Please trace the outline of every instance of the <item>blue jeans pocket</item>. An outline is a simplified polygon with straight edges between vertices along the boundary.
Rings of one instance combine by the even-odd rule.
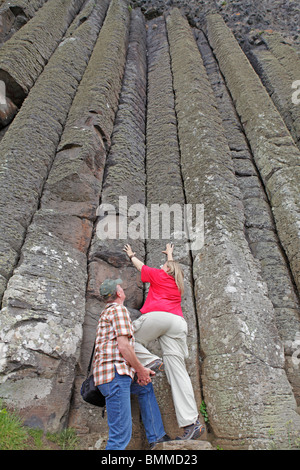
[[[98,389],[99,389],[103,396],[105,396],[105,397],[109,395],[110,391],[110,383],[104,383],[106,384],[102,384],[98,385]]]

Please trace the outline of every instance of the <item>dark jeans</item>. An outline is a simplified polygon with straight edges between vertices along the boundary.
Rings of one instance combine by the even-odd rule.
[[[155,396],[152,383],[150,383],[146,386],[140,386],[127,375],[119,375],[115,370],[115,378],[109,383],[98,385],[99,389],[106,399],[107,417],[109,429],[109,435],[106,450],[124,450],[131,440],[132,428],[131,403],[130,398],[131,393],[137,395],[139,403],[142,419],[145,429],[147,439],[149,443],[155,442],[165,435],[165,432],[161,417],[160,411]]]

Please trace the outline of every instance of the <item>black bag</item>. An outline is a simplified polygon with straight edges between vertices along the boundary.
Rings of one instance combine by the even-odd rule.
[[[95,344],[94,343],[93,351],[90,360],[87,373],[87,377],[82,384],[80,393],[84,401],[95,406],[104,407],[105,405],[105,398],[101,393],[98,388],[94,383],[94,378],[93,374],[89,375],[90,373],[92,362],[93,357],[95,348]]]

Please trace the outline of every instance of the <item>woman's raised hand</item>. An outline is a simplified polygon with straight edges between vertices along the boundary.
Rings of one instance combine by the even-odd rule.
[[[166,243],[166,247],[165,251],[162,251],[162,253],[167,254],[165,255],[171,254],[173,253],[174,245],[172,243],[168,243],[167,245]]]
[[[135,254],[132,250],[130,245],[129,244],[125,244],[127,245],[124,245],[123,251],[125,251],[128,257],[136,255]]]

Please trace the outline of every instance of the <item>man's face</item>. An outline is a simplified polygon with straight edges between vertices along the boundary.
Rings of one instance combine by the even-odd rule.
[[[119,298],[123,303],[126,297],[125,293],[121,286],[119,285],[117,285],[117,293]]]

